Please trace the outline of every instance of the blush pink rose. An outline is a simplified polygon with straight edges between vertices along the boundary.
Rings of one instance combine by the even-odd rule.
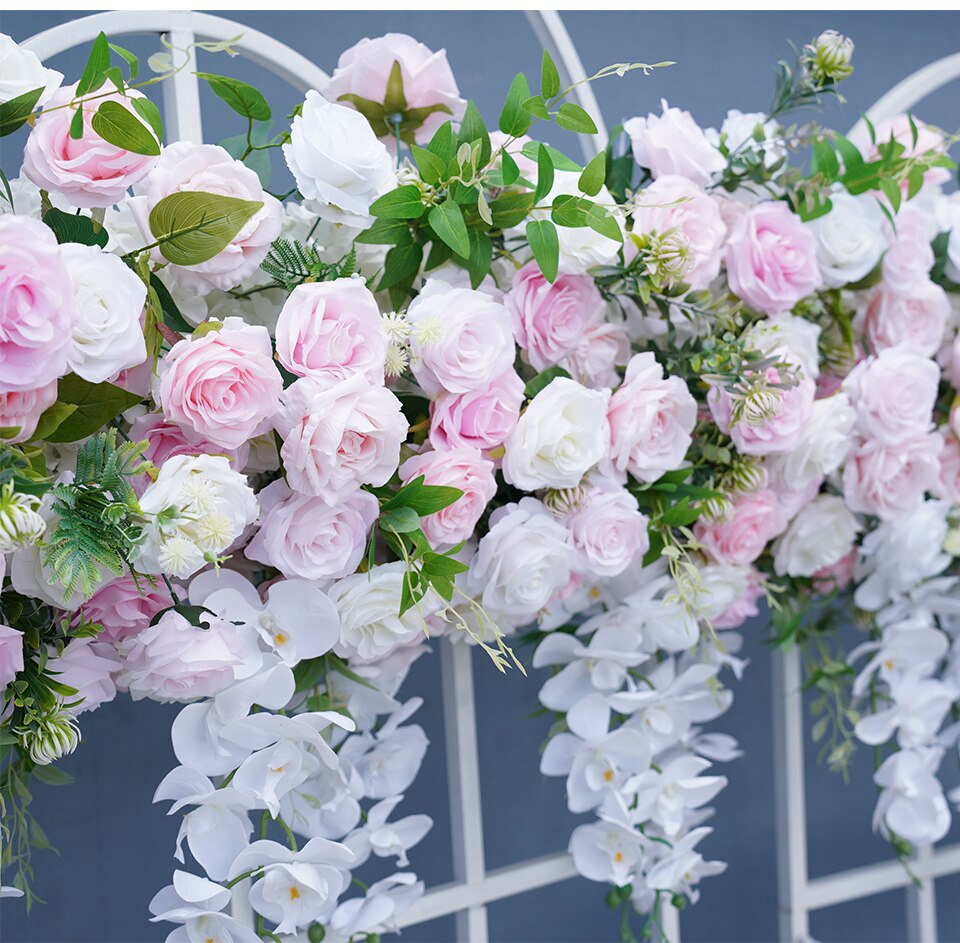
[[[268,430],[278,407],[283,380],[273,360],[269,333],[265,327],[248,325],[240,318],[225,319],[220,330],[212,330],[202,336],[177,342],[160,363],[156,387],[158,400],[166,418],[227,449],[238,449],[250,439]]]
[[[98,636],[97,640],[90,638],[73,638],[59,657],[51,657],[47,665],[59,682],[76,689],[78,694],[69,696],[68,701],[80,700],[80,703],[70,709],[72,714],[77,715],[98,709],[102,704],[110,702],[115,698],[117,691],[113,676],[120,667],[120,658],[112,645],[99,639],[103,636]]]
[[[919,435],[891,446],[875,440],[862,442],[850,455],[844,468],[843,483],[845,500],[851,510],[874,515],[886,519],[911,510],[921,502],[926,491],[936,489],[940,474],[939,456],[944,442],[937,434]]]
[[[483,388],[513,365],[515,354],[514,330],[508,309],[484,292],[455,287],[443,281],[430,279],[407,309],[407,319],[411,327],[412,371],[422,389],[432,397],[444,392],[463,393]]]
[[[425,485],[454,487],[462,491],[462,496],[445,508],[421,518],[421,529],[432,547],[454,546],[470,538],[478,521],[497,490],[493,462],[483,458],[479,450],[461,447],[439,451],[430,451],[416,455],[404,462],[399,471],[402,483],[406,484],[423,475]]]
[[[787,528],[788,520],[773,491],[762,489],[739,498],[725,517],[711,522],[699,521],[695,528],[695,535],[708,554],[718,563],[732,565],[745,565],[753,563],[763,552],[769,542],[782,533]]]
[[[718,616],[712,619],[713,628],[717,630],[737,629],[749,618],[759,615],[758,601],[764,597],[764,591],[761,579],[756,570],[751,569],[742,595],[732,603]]]
[[[352,373],[362,373],[373,383],[383,384],[387,339],[382,329],[380,311],[374,296],[360,278],[341,278],[336,280],[301,285],[294,289],[280,311],[275,333],[278,359],[291,372],[298,376],[343,378]]]
[[[913,123],[917,130],[916,144],[913,140],[913,131],[910,125],[910,118],[905,112],[878,123],[875,128],[875,138],[878,143],[886,143],[892,138],[905,147],[903,157],[909,158],[931,153],[946,154],[946,144],[942,133],[915,117]],[[942,184],[950,179],[950,172],[947,168],[935,167],[927,171],[924,176],[924,184],[929,185]],[[866,153],[865,158],[869,161],[876,160],[880,155],[876,145],[872,145]],[[909,180],[903,180],[900,187],[905,190],[909,187]]]
[[[917,232],[906,230],[898,219],[898,233],[884,255],[882,262],[883,281],[888,287],[899,292],[908,292],[916,282],[929,280],[929,274],[935,262],[935,257],[928,235],[922,231]]]
[[[725,249],[725,259],[731,291],[752,308],[772,316],[788,312],[802,299],[821,287],[822,279],[817,259],[815,237],[783,202],[764,202],[752,208],[733,223]]]
[[[587,498],[567,522],[572,544],[577,552],[577,569],[599,579],[616,577],[644,555],[649,548],[648,518],[640,512],[635,498],[624,488],[612,483],[604,483],[601,487],[592,489]]]
[[[543,275],[535,262],[530,262],[517,272],[511,289],[506,296],[505,303],[512,316],[517,341],[530,365],[538,372],[557,364],[576,349],[587,329],[602,322],[604,315],[604,302],[592,278],[585,275],[560,274],[552,284]]]
[[[75,85],[59,90],[52,96],[28,137],[24,150],[22,173],[38,187],[59,195],[72,205],[79,207],[109,207],[121,201],[130,187],[138,183],[157,163],[160,157],[134,153],[108,143],[93,130],[92,117],[104,102],[110,101],[121,105],[153,136],[153,132],[132,106],[131,100],[145,97],[138,91],[129,88],[125,96],[118,93],[107,94],[84,107],[83,134],[79,139],[71,137],[70,128],[75,111],[71,108],[56,108],[74,99],[76,89]]]
[[[701,187],[709,183],[713,174],[722,171],[727,162],[718,149],[714,147],[688,111],[670,106],[662,99],[662,115],[650,114],[645,118],[636,117],[624,122],[624,131],[631,137],[633,154],[637,163],[648,170],[654,179],[667,175],[676,175],[686,178]]]
[[[283,215],[281,203],[264,191],[256,173],[218,145],[201,145],[181,141],[165,147],[159,160],[148,176],[135,189],[135,195],[126,202],[147,244],[155,241],[149,225],[149,214],[161,200],[175,192],[192,191],[209,193],[262,203],[262,207],[248,219],[226,247],[211,259],[191,266],[167,265],[165,271],[178,286],[194,293],[206,294],[215,289],[227,291],[256,274],[273,241],[280,235]],[[165,261],[155,248],[152,255],[157,262]]]
[[[343,380],[324,384],[311,378],[299,379],[282,394],[282,406],[276,417],[276,428],[284,441],[281,452],[288,483],[295,491],[321,498],[331,505],[357,490],[363,484],[384,485],[398,466],[400,446],[406,437],[408,426],[398,399],[382,386],[372,386],[362,374],[355,374]]]
[[[855,546],[851,551],[835,563],[818,569],[813,577],[813,587],[815,592],[822,595],[843,590],[852,583],[858,557],[858,551]]]
[[[615,367],[625,365],[629,360],[631,350],[629,336],[624,324],[605,322],[587,327],[575,347],[560,363],[579,384],[592,389],[612,388],[621,380]]]
[[[922,435],[931,428],[931,415],[938,395],[940,372],[935,362],[908,347],[896,346],[881,350],[878,355],[860,362],[845,379],[843,387],[856,411],[858,431],[865,437],[890,445]]]
[[[19,432],[14,437],[2,440],[8,443],[26,442],[34,434],[39,419],[43,412],[56,402],[58,393],[58,383],[54,380],[37,389],[21,391],[0,392],[0,428],[19,427]]]
[[[405,33],[388,33],[378,38],[364,38],[341,54],[335,70],[323,92],[329,100],[354,107],[354,96],[380,104],[386,100],[388,82],[395,62],[399,62],[407,109],[439,108],[424,118],[423,124],[414,132],[415,141],[421,144],[428,142],[437,128],[447,120],[460,121],[467,103],[459,96],[459,90],[444,50],[435,52]],[[384,135],[385,143],[392,148],[396,146],[392,135]]]
[[[486,450],[502,445],[516,427],[524,397],[524,382],[511,367],[495,379],[485,388],[458,394],[442,393],[430,402],[431,423],[429,437],[434,448],[439,450],[464,446]]]
[[[67,372],[67,358],[74,326],[80,317],[72,285],[55,238],[51,230],[39,221],[26,217],[3,213],[0,217],[0,392],[25,392],[43,387]]]
[[[956,434],[954,417],[958,414],[958,409],[952,409],[950,427],[937,430],[943,444],[939,457],[939,476],[937,482],[932,486],[931,491],[935,496],[949,501],[953,504],[960,504],[960,442]]]
[[[359,490],[331,506],[321,499],[293,492],[281,479],[266,486],[258,495],[261,508],[261,526],[244,552],[247,558],[275,567],[288,577],[310,580],[338,579],[353,573],[363,558],[370,528],[379,515],[379,501],[367,491]]]
[[[682,279],[694,289],[706,289],[719,273],[723,246],[727,230],[717,201],[684,176],[664,175],[658,177],[651,185],[637,194],[633,214],[635,233],[658,233],[662,235],[673,229],[681,238],[689,250],[689,263]]]
[[[17,673],[23,670],[24,666],[23,653],[23,635],[20,631],[0,622],[0,693],[14,680]]]
[[[738,451],[743,454],[760,456],[792,451],[799,443],[801,435],[811,418],[816,392],[816,382],[805,377],[793,386],[778,392],[779,401],[773,415],[759,422],[749,422],[744,418],[732,425],[733,399],[724,387],[717,385],[711,387],[707,397],[710,410],[718,427],[731,437]],[[774,367],[766,371],[770,383],[778,382],[779,374]]]
[[[697,415],[697,406],[684,381],[678,377],[664,377],[663,369],[651,351],[633,355],[627,366],[623,384],[611,395],[607,413],[611,435],[610,459],[613,467],[621,475],[628,472],[640,481],[652,482],[666,472],[680,468],[691,442]]]
[[[135,635],[148,626],[156,614],[174,605],[168,587],[160,580],[153,585],[145,578],[141,577],[137,581],[128,573],[105,584],[81,606],[81,610],[86,621],[101,624],[104,630],[96,637],[115,644]],[[181,595],[185,594],[183,588],[174,583],[174,591]]]
[[[905,291],[895,290],[885,282],[877,287],[869,298],[865,315],[865,335],[870,348],[878,350],[905,344],[923,356],[932,357],[940,348],[950,310],[950,303],[943,288],[924,276],[911,283]]]

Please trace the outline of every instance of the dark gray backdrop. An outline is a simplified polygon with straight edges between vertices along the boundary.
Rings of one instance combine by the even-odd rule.
[[[150,803],[155,786],[174,763],[168,734],[175,707],[122,699],[84,719],[82,748],[63,765],[79,780],[68,789],[38,786],[34,810],[61,854],[37,853],[37,891],[50,902],[27,917],[17,900],[2,901],[0,940],[36,943],[162,940],[169,928],[146,922],[146,906],[152,894],[170,879],[178,820]],[[762,110],[770,100],[773,62],[827,27],[854,37],[856,73],[844,88],[848,103],[831,106],[822,122],[846,130],[879,95],[923,64],[958,50],[960,17],[957,13],[806,13],[584,12],[563,13],[589,73],[610,62],[676,60],[677,66],[646,78],[636,74],[606,80],[596,88],[608,125],[657,108],[661,97],[690,110],[702,125],[718,125],[727,109]],[[769,634],[767,619],[756,619],[745,628],[746,652],[752,661],[730,712],[717,726],[737,736],[747,755],[722,769],[732,782],[716,801],[715,833],[703,844],[704,853],[731,862],[726,874],[705,881],[701,902],[684,913],[682,924],[684,941],[756,941],[776,938],[776,902]],[[277,12],[224,14],[284,41],[332,72],[339,52],[364,36],[404,30],[434,48],[445,47],[464,96],[474,98],[492,127],[509,79],[519,69],[537,75],[541,48],[520,12]],[[546,780],[538,774],[538,752],[548,721],[530,717],[541,677],[501,676],[479,654],[476,668],[488,868],[563,849],[576,819],[565,811],[562,780]],[[809,749],[807,782],[810,825],[810,868],[813,876],[888,858],[888,846],[869,831],[875,797],[868,751],[860,750],[849,786],[817,764]],[[604,907],[602,885],[575,880],[490,905],[491,937],[499,941],[593,941],[617,938],[614,915]],[[412,865],[430,885],[451,880],[438,658],[416,664],[405,690],[427,699],[418,717],[433,742],[417,783],[408,791],[404,810],[431,812],[436,827],[412,855]],[[906,933],[903,892],[891,892],[813,914],[812,934],[822,941],[903,940]],[[204,67],[257,82],[281,117],[296,103],[289,89],[266,73],[222,56],[204,58]],[[56,12],[0,12],[0,30],[19,40],[83,14]],[[960,939],[960,878],[937,882],[941,940]],[[916,113],[950,130],[960,126],[955,86],[931,96]],[[225,107],[212,98],[204,101],[206,137],[214,141],[240,130]],[[452,940],[451,918],[407,930],[406,940]],[[20,137],[3,139],[0,163],[11,177],[18,170]],[[52,62],[72,80],[81,72],[86,51],[74,51]],[[144,56],[157,49],[153,42],[131,38],[125,44]],[[561,135],[553,140],[574,152],[575,142]]]

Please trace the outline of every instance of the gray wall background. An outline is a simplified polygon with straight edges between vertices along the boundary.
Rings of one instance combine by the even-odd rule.
[[[27,917],[17,900],[0,901],[0,939],[12,943],[141,943],[163,939],[170,927],[147,923],[147,901],[170,879],[178,820],[150,803],[156,784],[174,764],[168,730],[177,707],[121,699],[84,719],[82,748],[63,765],[78,781],[67,789],[37,785],[34,810],[60,854],[36,853],[37,892],[49,902]],[[719,125],[727,108],[761,110],[772,95],[772,64],[827,27],[854,37],[856,73],[844,88],[847,104],[832,103],[821,121],[845,131],[876,98],[916,68],[960,48],[960,13],[792,12],[788,13],[612,12],[577,11],[563,14],[589,72],[610,62],[676,60],[677,65],[646,78],[636,74],[606,80],[596,88],[608,125],[657,108],[661,97],[690,110],[701,125]],[[735,684],[734,708],[716,726],[737,736],[746,756],[720,770],[732,780],[716,801],[715,833],[703,844],[704,853],[730,862],[727,873],[704,882],[701,902],[683,913],[684,941],[764,941],[777,936],[769,631],[768,619],[758,618],[743,628],[750,665],[743,683]],[[520,12],[272,12],[222,14],[275,36],[332,71],[339,53],[359,39],[392,30],[408,32],[434,48],[445,47],[464,96],[474,98],[492,127],[512,73],[539,74],[540,46]],[[563,849],[576,819],[566,812],[562,780],[546,780],[538,773],[538,751],[549,721],[531,716],[542,676],[498,675],[481,653],[475,660],[488,868]],[[809,857],[812,876],[889,858],[887,845],[869,830],[875,795],[869,751],[860,749],[849,785],[817,764],[812,748],[808,752]],[[614,915],[603,906],[603,886],[575,880],[495,903],[490,908],[491,938],[498,941],[597,941],[617,938]],[[404,691],[426,698],[418,717],[432,741],[427,760],[401,809],[432,813],[437,825],[412,855],[412,865],[430,885],[452,879],[438,659],[425,657],[414,668]],[[813,914],[812,934],[821,941],[894,941],[906,938],[904,894],[890,892]],[[264,71],[220,55],[202,57],[203,69],[245,77],[263,89],[280,120],[296,102],[291,90]],[[0,30],[19,40],[83,13],[2,11]],[[941,940],[960,940],[960,876],[937,882]],[[955,85],[928,98],[916,114],[951,131],[960,125]],[[203,104],[208,141],[241,131],[227,108],[210,96]],[[408,941],[453,940],[453,920],[449,918],[407,930]],[[0,163],[11,177],[18,171],[20,137],[0,141]],[[64,54],[52,63],[71,79],[79,75],[87,53],[83,50]],[[148,39],[120,40],[144,58],[158,47]],[[574,139],[561,132],[551,140],[576,155]],[[957,782],[956,756],[945,759],[949,784]]]

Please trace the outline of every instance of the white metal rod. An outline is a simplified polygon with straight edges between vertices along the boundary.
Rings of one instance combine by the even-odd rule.
[[[788,649],[780,648],[773,653],[774,772],[775,776],[776,840],[778,855],[779,920],[781,940],[785,943],[796,943],[809,937],[809,926],[805,898],[808,876],[804,770],[803,711],[800,656],[796,645]]]
[[[681,938],[680,933],[680,911],[668,901],[663,906],[661,911],[660,920],[663,932],[663,937],[664,943],[680,943]]]
[[[179,28],[170,31],[166,39],[173,48],[171,52],[175,66],[182,65],[186,56],[192,61],[163,85],[165,135],[169,141],[187,141],[198,144],[203,143],[203,137],[198,80],[195,71],[197,67],[195,58],[196,50],[191,48],[196,36],[190,29]]]
[[[936,899],[933,877],[922,879],[922,886],[918,887],[912,883],[908,885],[906,890],[907,902],[907,918],[908,940],[912,943],[936,943],[938,937],[937,930]],[[932,850],[930,846],[924,846],[918,850],[914,864],[922,869],[928,868],[932,857]]]
[[[464,643],[455,644],[445,638],[441,643],[441,665],[453,861],[455,878],[470,887],[482,881],[485,876],[485,865],[479,759],[472,663],[472,648]],[[464,909],[464,901],[457,915],[457,935],[461,943],[487,943],[487,924],[484,902],[472,902]]]

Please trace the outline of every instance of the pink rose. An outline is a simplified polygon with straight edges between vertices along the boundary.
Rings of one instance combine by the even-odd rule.
[[[512,316],[517,342],[525,354],[525,359],[538,372],[558,363],[575,349],[588,328],[603,321],[604,303],[592,277],[584,275],[560,274],[552,284],[545,278],[535,262],[530,262],[516,273],[512,287],[505,299],[505,303]]]
[[[522,153],[523,146],[531,142],[531,138],[527,134],[515,138],[497,129],[489,131],[491,150],[494,155],[498,154],[499,150],[512,141],[506,151],[517,165],[521,176],[531,182],[535,182],[537,178],[537,161],[529,158]],[[501,162],[498,158],[495,165],[499,170]]]
[[[607,412],[612,442],[610,458],[614,468],[621,474],[628,472],[641,481],[652,482],[666,472],[680,468],[692,440],[691,434],[696,423],[697,406],[684,381],[678,377],[664,378],[663,369],[651,351],[633,355],[628,365],[623,383],[611,396]]]
[[[769,542],[782,533],[787,528],[788,520],[773,491],[762,489],[741,497],[735,501],[729,513],[723,518],[709,522],[700,519],[695,528],[695,535],[710,556],[718,563],[732,565],[745,565],[753,563],[763,552]]]
[[[681,237],[689,252],[689,263],[682,279],[694,289],[706,289],[719,273],[723,246],[727,230],[717,202],[690,180],[681,176],[667,175],[658,177],[652,184],[637,195],[633,212],[635,234],[658,233],[662,235],[673,229]]]
[[[843,482],[845,500],[851,510],[887,518],[909,511],[919,504],[927,491],[937,488],[940,472],[939,457],[944,441],[936,434],[923,435],[919,431],[916,437],[889,446],[877,440],[862,442],[851,454],[844,469]]]
[[[746,620],[759,614],[757,603],[765,595],[760,576],[755,570],[751,570],[746,582],[743,594],[726,608],[720,615],[712,619],[713,628],[717,630],[734,629],[742,625]]]
[[[197,338],[185,339],[175,344],[159,365],[157,397],[166,418],[225,448],[237,449],[255,436],[267,431],[278,408],[284,382],[273,360],[269,333],[265,327],[246,325],[241,318],[230,317],[225,320],[220,330],[212,330]]]
[[[752,208],[733,223],[725,251],[725,258],[731,291],[752,308],[772,316],[790,311],[795,304],[821,287],[822,279],[818,263],[814,236],[783,202],[763,202]]]
[[[339,579],[355,571],[365,553],[369,531],[379,512],[379,503],[374,496],[360,489],[331,506],[319,498],[294,493],[281,479],[266,485],[258,494],[262,516],[259,530],[244,551],[247,558],[275,567],[288,577],[310,580]]]
[[[843,387],[856,411],[858,431],[865,437],[890,445],[922,435],[931,428],[931,416],[938,394],[940,372],[935,362],[907,347],[898,346],[884,349],[877,355],[860,362],[845,379]]]
[[[513,365],[515,354],[514,333],[510,315],[505,307],[483,292],[454,287],[443,281],[429,280],[407,310],[407,319],[411,327],[412,370],[421,388],[432,397],[444,392],[462,393],[483,388]]]
[[[54,379],[43,386],[32,390],[4,392],[0,389],[0,429],[18,427],[20,431],[14,437],[3,440],[9,443],[16,443],[28,441],[34,433],[39,419],[43,412],[56,402],[58,393],[58,385]]]
[[[127,203],[147,243],[155,241],[149,226],[149,214],[161,200],[175,192],[192,191],[216,194],[263,203],[262,207],[245,223],[224,250],[205,262],[190,266],[168,265],[165,270],[180,287],[196,293],[206,294],[213,289],[228,290],[255,274],[274,240],[280,235],[283,212],[280,202],[264,191],[256,173],[219,146],[177,142],[165,148],[158,162]],[[156,262],[163,261],[158,249],[153,251]]]
[[[384,485],[398,467],[400,446],[409,430],[399,400],[385,388],[371,385],[363,375],[355,374],[345,379],[325,385],[311,378],[299,379],[282,394],[282,406],[275,419],[276,429],[284,440],[281,453],[289,485],[301,493],[320,497],[332,504],[358,489],[363,484]]]
[[[877,287],[869,298],[865,316],[865,336],[870,347],[875,350],[901,345],[907,345],[923,356],[932,357],[940,348],[950,310],[950,303],[943,288],[924,276],[921,280],[915,280],[903,291],[894,289],[885,282]]]
[[[461,447],[439,451],[430,451],[414,456],[403,463],[398,472],[404,485],[422,475],[426,485],[454,487],[462,491],[462,496],[445,508],[421,518],[421,529],[432,547],[453,546],[470,538],[478,521],[497,490],[493,462],[483,458],[478,449]]]
[[[0,622],[0,693],[14,680],[17,673],[23,670],[24,666],[23,653],[23,636],[20,631]]]
[[[629,336],[623,324],[605,322],[587,327],[575,347],[560,363],[576,381],[592,389],[610,388],[619,384],[620,380],[616,367],[628,363],[631,351]]]
[[[463,446],[482,449],[491,449],[503,444],[516,427],[524,397],[524,383],[512,368],[490,381],[488,387],[463,393],[442,393],[430,403],[430,442],[436,450]]]
[[[821,568],[813,575],[813,587],[815,592],[822,595],[843,590],[852,582],[859,552],[855,546],[851,551],[835,563]]]
[[[67,372],[67,358],[74,325],[80,316],[71,282],[52,231],[42,223],[27,217],[4,214],[0,216],[0,392],[19,392],[35,390],[46,385]]]
[[[103,625],[103,630],[96,638],[109,642],[116,643],[135,635],[148,626],[155,615],[174,604],[169,590],[164,583],[159,581],[153,586],[142,576],[137,581],[128,573],[103,585],[80,607],[86,621]],[[184,591],[175,583],[174,588],[179,595]]]
[[[571,537],[571,542],[577,552],[577,568],[595,578],[610,578],[619,575],[649,550],[648,518],[640,512],[635,498],[625,489],[613,483],[604,482],[600,487],[592,489],[586,499],[567,522]]]
[[[781,468],[771,473],[771,468],[765,468],[767,483],[766,488],[773,493],[778,504],[787,520],[791,520],[799,511],[816,497],[824,480],[822,475],[816,475],[800,487],[789,487],[783,479]]]
[[[639,165],[649,170],[653,179],[665,175],[679,175],[702,187],[709,183],[712,175],[725,169],[726,161],[718,149],[711,145],[703,130],[698,126],[689,112],[668,105],[666,100],[661,100],[662,115],[649,114],[646,118],[636,117],[624,122],[624,130],[631,138],[634,158]]]
[[[118,688],[128,689],[133,700],[148,698],[162,702],[189,702],[213,695],[239,680],[253,675],[262,665],[256,628],[240,626],[208,614],[202,615],[203,627],[195,626],[175,610],[169,610],[155,623],[121,645],[120,652],[123,662],[116,681]]]
[[[943,444],[939,457],[939,474],[938,479],[931,488],[932,493],[937,497],[947,500],[954,504],[960,504],[960,443],[956,435],[954,417],[959,414],[957,409],[952,409],[951,414],[950,428],[940,428],[937,432],[941,439]]]
[[[898,233],[883,257],[882,266],[884,283],[892,289],[901,292],[908,292],[917,281],[929,281],[929,274],[935,263],[935,256],[929,239],[926,233],[905,231],[898,218]]]
[[[385,103],[389,79],[395,63],[399,62],[407,109],[437,109],[425,115],[422,125],[414,131],[414,140],[420,144],[428,142],[438,127],[449,119],[460,121],[467,103],[459,96],[458,87],[447,60],[445,50],[435,52],[405,33],[388,33],[378,38],[364,38],[341,54],[336,69],[323,92],[329,100],[354,106],[354,96],[380,104]],[[396,147],[391,132],[383,136],[389,147]]]
[[[875,140],[880,144],[888,142],[891,138],[904,146],[905,150],[902,156],[908,158],[931,153],[946,154],[946,147],[943,134],[916,117],[912,120],[917,130],[916,144],[913,141],[913,131],[910,125],[910,118],[905,112],[878,123],[875,128]],[[936,167],[927,171],[924,176],[924,185],[936,185],[950,180],[950,171],[945,168]],[[877,145],[872,145],[865,154],[865,159],[871,161],[880,157]],[[910,181],[902,180],[901,188],[907,190]]]
[[[744,417],[732,425],[733,399],[727,389],[718,385],[712,386],[707,397],[710,410],[718,427],[730,436],[739,452],[746,455],[767,455],[792,451],[799,443],[801,435],[811,418],[816,391],[815,381],[805,377],[793,386],[782,390],[771,390],[779,399],[772,415],[758,422],[752,422]],[[767,371],[768,380],[772,383],[778,382],[779,374],[774,367]]]
[[[109,207],[121,201],[129,187],[136,185],[157,163],[160,157],[133,153],[106,142],[92,129],[92,119],[98,108],[106,101],[119,103],[153,136],[153,132],[132,106],[131,100],[144,97],[139,91],[128,89],[125,96],[116,92],[105,95],[83,107],[83,133],[81,138],[72,138],[70,130],[75,112],[74,108],[58,108],[75,98],[76,85],[60,89],[52,96],[28,137],[24,150],[22,173],[38,187],[63,196],[71,205],[82,207]]]
[[[277,357],[290,372],[298,376],[343,378],[353,373],[363,373],[372,383],[383,384],[387,339],[381,327],[380,310],[373,295],[360,278],[341,278],[336,280],[301,285],[294,289],[280,311],[276,327]]]
[[[112,645],[92,638],[74,638],[66,646],[61,656],[49,658],[48,666],[58,682],[77,689],[77,694],[66,698],[67,702],[80,701],[70,712],[76,715],[95,710],[102,704],[113,700],[117,690],[112,676],[120,667],[120,659]]]

